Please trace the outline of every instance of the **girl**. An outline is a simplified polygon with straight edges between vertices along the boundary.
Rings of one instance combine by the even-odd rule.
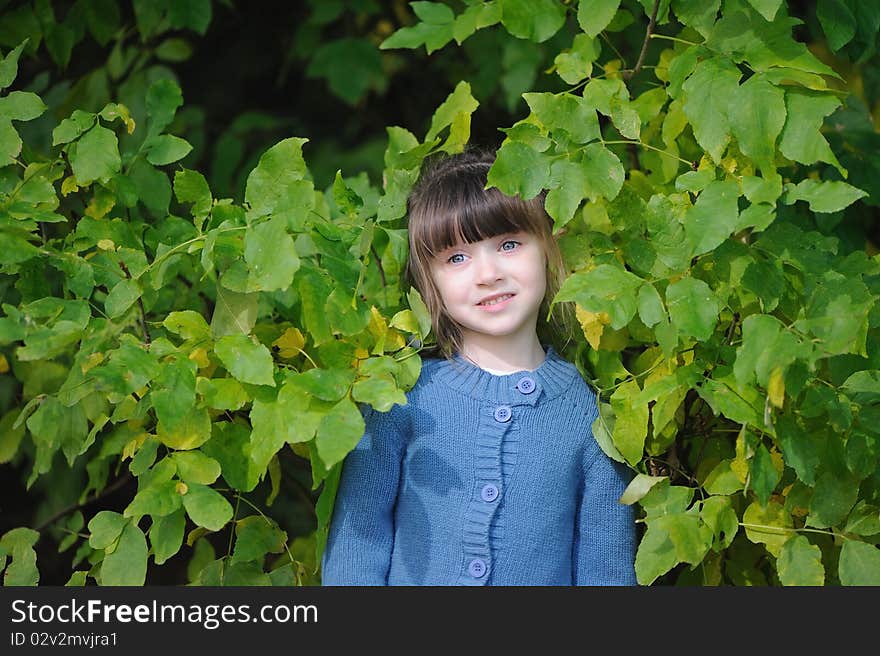
[[[632,508],[617,502],[630,479],[628,470],[604,455],[590,429],[598,413],[596,396],[574,367],[538,338],[537,319],[545,314],[565,274],[541,195],[528,201],[485,188],[493,155],[470,151],[425,167],[408,201],[410,255],[406,274],[427,302],[437,342],[438,356],[424,359],[418,382],[407,395],[408,403],[384,413],[366,409],[366,433],[344,463],[322,565],[325,585],[634,585],[635,524]]]

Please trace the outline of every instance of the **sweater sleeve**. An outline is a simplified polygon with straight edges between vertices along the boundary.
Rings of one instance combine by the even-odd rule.
[[[392,416],[393,409],[387,412],[378,412],[368,408],[365,414],[365,433],[357,445],[345,458],[329,528],[328,538],[322,559],[322,585],[386,585],[394,538],[394,511],[401,471],[405,441]]]
[[[626,466],[611,459],[596,445],[595,450],[590,450],[590,459],[585,464],[583,491],[579,503],[578,519],[575,532],[573,562],[573,580],[575,585],[598,586],[637,585],[634,567],[636,543],[636,527],[633,507],[619,503],[619,499],[631,479],[631,472]]]

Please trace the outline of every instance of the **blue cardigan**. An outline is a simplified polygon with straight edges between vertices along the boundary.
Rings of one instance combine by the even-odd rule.
[[[592,435],[591,425],[598,412],[596,396],[573,366],[548,346],[546,358],[537,370],[495,376],[457,355],[453,360],[425,358],[419,379],[407,396],[408,402],[385,413],[365,409],[366,433],[344,463],[322,564],[322,582],[331,585],[635,585],[634,560],[636,537],[633,509],[617,501],[630,479],[630,470],[606,456]]]

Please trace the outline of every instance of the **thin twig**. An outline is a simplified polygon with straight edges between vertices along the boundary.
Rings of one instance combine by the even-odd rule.
[[[76,510],[80,509],[101,499],[116,491],[132,480],[130,474],[126,473],[125,475],[106,488],[100,493],[81,503],[71,505],[59,511],[33,528],[39,532],[62,517]]]
[[[656,20],[660,2],[660,0],[655,0],[651,16],[647,28],[646,33],[638,59],[632,71],[624,74],[624,78],[628,80],[637,74],[641,69],[645,59],[646,53],[651,36],[656,25]]]

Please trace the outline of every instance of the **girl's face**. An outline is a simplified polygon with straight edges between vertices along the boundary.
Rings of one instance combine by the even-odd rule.
[[[526,232],[504,234],[473,243],[459,243],[435,255],[431,262],[431,272],[447,313],[460,326],[465,343],[476,336],[519,337],[534,336],[541,303],[546,291],[546,258],[539,238]]]

